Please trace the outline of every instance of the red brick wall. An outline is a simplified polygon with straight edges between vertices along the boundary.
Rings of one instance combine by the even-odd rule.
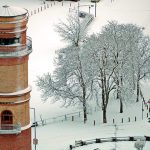
[[[0,134],[0,150],[31,150],[31,128],[28,129],[23,131],[22,130],[21,134],[15,135],[17,134],[4,135]]]

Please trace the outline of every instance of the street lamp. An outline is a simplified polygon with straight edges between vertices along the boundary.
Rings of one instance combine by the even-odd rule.
[[[96,16],[96,12],[97,4],[96,0],[95,1],[95,18]]]
[[[33,109],[34,113],[34,136],[33,143],[35,146],[35,150],[36,150],[36,146],[38,143],[38,141],[36,137],[36,115],[35,108],[31,108],[29,109]]]

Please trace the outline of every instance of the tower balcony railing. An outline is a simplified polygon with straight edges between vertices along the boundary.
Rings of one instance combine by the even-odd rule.
[[[0,127],[0,134],[17,134],[21,133],[21,125],[19,124],[1,124]]]
[[[32,39],[29,37],[27,37],[26,40],[26,44],[19,44],[19,43],[8,45],[0,45],[0,58],[3,57],[1,58],[10,57],[19,57],[27,55],[31,53],[32,51]]]

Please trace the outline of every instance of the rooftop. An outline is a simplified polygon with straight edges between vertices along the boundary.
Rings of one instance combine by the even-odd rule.
[[[26,9],[12,6],[4,5],[5,6],[0,6],[0,17],[13,17],[27,14],[28,12]]]

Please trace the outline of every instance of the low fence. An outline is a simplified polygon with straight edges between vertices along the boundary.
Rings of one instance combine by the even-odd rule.
[[[43,119],[40,115],[41,120],[39,121],[35,121],[37,122],[33,123],[32,127],[37,126],[43,126],[49,124],[60,122],[69,121],[67,120],[74,121],[83,116],[83,111],[79,111],[79,112],[68,113],[68,114],[58,116],[45,119]]]
[[[50,1],[49,3],[43,2],[43,4],[39,7],[35,9],[28,12],[29,16],[30,17],[35,14],[37,14],[44,11],[45,10],[52,7],[53,6],[54,6],[58,3],[60,3],[60,1]],[[63,6],[64,5],[64,1],[61,1],[61,5]],[[73,6],[72,5],[72,4],[70,1],[69,7]]]
[[[71,150],[81,146],[92,144],[97,143],[112,142],[127,141],[138,141],[136,140],[145,141],[150,141],[150,137],[148,136],[131,136],[129,137],[114,137],[102,138],[98,138],[84,141],[80,140],[79,141],[75,141],[75,144],[74,145],[70,145],[69,148],[69,150]]]
[[[41,115],[40,118],[42,120],[37,121],[34,123],[33,123],[32,127],[37,126],[43,126],[49,124],[61,122],[68,121],[83,121],[83,111],[77,111],[79,112],[75,112],[62,115],[49,118],[43,119]],[[130,117],[132,116],[128,117],[120,118],[112,118],[107,121],[107,123],[112,124],[120,124],[140,121],[143,119],[140,116],[136,117],[138,116],[132,117],[134,116]],[[99,125],[104,123],[97,120],[89,120],[88,122],[93,124],[93,126]],[[93,115],[91,114],[96,113],[101,110],[98,109],[96,108],[92,110],[88,110],[88,115]],[[147,121],[150,122],[149,113],[146,113],[143,118],[146,119],[147,117]]]
[[[140,116],[136,117],[138,116],[133,117],[129,117],[117,119],[112,118],[112,122],[113,124],[118,123],[124,123],[131,122],[135,122],[139,120],[143,120],[145,118],[149,118],[149,113],[147,113],[145,117],[144,115],[143,118],[139,117]]]
[[[45,10],[50,7],[52,7],[52,4],[44,4],[43,6],[42,4],[39,8],[32,10],[34,11],[29,11],[28,14],[29,12],[29,17],[30,17],[35,14],[37,14],[43,11],[44,10]]]

